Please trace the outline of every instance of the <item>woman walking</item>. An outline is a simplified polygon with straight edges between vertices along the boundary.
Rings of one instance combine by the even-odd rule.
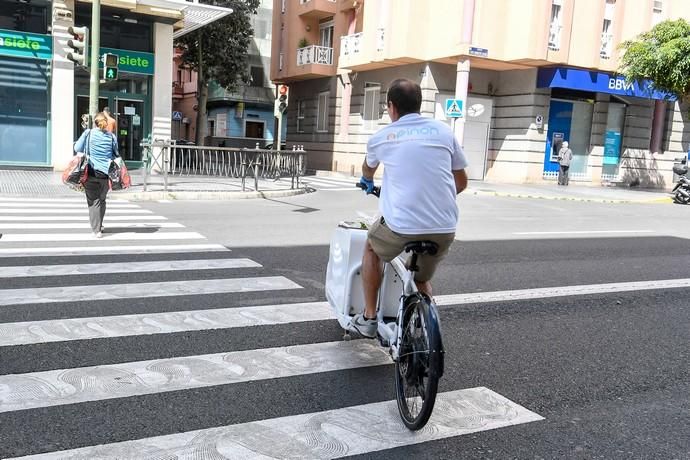
[[[84,131],[74,145],[74,152],[83,152],[89,155],[88,164],[88,174],[85,186],[86,199],[88,205],[90,225],[95,236],[101,239],[103,228],[103,220],[106,210],[106,199],[109,188],[109,178],[108,173],[111,161],[119,156],[116,136],[108,131],[108,121],[106,116],[103,112],[99,112],[94,119],[95,128]]]

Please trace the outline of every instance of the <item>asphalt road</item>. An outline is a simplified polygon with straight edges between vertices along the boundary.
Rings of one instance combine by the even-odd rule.
[[[439,389],[440,393],[483,386],[543,417],[544,420],[362,454],[361,458],[622,458],[690,459],[690,303],[686,288],[652,290],[440,306],[446,352],[446,371]],[[231,308],[323,301],[329,236],[335,223],[358,212],[368,215],[375,213],[376,201],[348,192],[322,192],[290,199],[194,203],[146,203],[142,206],[230,248],[231,252],[0,258],[0,267],[38,265],[247,258],[262,265],[258,268],[167,271],[100,275],[81,275],[1,278],[0,295],[7,290],[86,285],[175,282],[261,276],[282,276],[302,286],[298,289],[15,305],[0,306],[0,339],[6,323]],[[621,205],[476,197],[461,197],[462,225],[458,240],[434,280],[435,295],[689,278],[690,245],[684,208],[670,205]],[[393,368],[389,364],[137,395],[12,411],[0,411],[0,457],[4,458],[131,440],[344,408],[394,399]],[[180,357],[338,342],[343,334],[334,320],[312,320],[305,316],[304,321],[258,326],[38,343],[0,347],[0,379],[17,374]],[[44,390],[26,387],[18,394],[0,382],[0,395],[31,399]],[[212,458],[208,451],[195,458]]]

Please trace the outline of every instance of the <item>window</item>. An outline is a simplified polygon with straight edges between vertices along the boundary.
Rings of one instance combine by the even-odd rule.
[[[304,132],[304,127],[306,111],[306,100],[300,100],[297,104],[297,132],[300,133]]]
[[[562,0],[553,0],[552,5],[549,33],[548,45],[549,49],[554,50],[559,50],[560,48],[561,25],[562,7]]]
[[[363,115],[364,125],[364,129],[368,131],[372,131],[376,129],[378,125],[379,117],[380,93],[381,87],[379,83],[373,83],[365,82],[365,91]]]
[[[183,70],[179,69],[177,71],[177,78],[176,83],[181,84],[183,83],[182,78],[182,71]]]
[[[43,34],[49,33],[48,27],[50,22],[50,12],[46,6],[42,5],[33,5],[28,2],[11,2],[13,3],[0,2],[0,29],[13,30],[24,32]]]
[[[317,118],[317,132],[328,132],[328,112],[329,92],[321,92],[318,97]]]
[[[334,23],[333,18],[328,18],[330,19],[324,21],[319,24],[320,34],[320,46],[329,48],[333,48],[333,41]]]
[[[215,119],[209,119],[208,122],[208,130],[207,135],[212,137],[215,136]]]
[[[267,21],[263,19],[255,18],[253,22],[254,37],[258,39],[266,39],[270,38],[268,30]]]
[[[613,46],[613,30],[612,23],[614,16],[615,0],[606,0],[605,12],[604,16],[601,39],[601,44],[600,57],[607,59],[611,57]]]
[[[654,26],[663,20],[663,1],[661,0],[654,0],[653,5],[653,17],[652,22]]]
[[[251,79],[250,86],[257,87],[264,87],[264,72],[263,67],[255,66],[250,66],[250,73]]]

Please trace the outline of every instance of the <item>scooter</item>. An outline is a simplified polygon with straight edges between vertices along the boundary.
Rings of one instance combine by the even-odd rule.
[[[687,175],[688,171],[687,158],[683,159],[682,163],[673,167],[673,172],[679,176],[680,176],[678,182],[671,192],[674,202],[681,204],[690,204],[690,179]]]

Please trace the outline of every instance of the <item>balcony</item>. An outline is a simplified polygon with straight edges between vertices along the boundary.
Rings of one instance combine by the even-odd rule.
[[[362,32],[341,37],[340,55],[338,63],[341,68],[347,68],[353,70],[366,70],[385,67],[387,60],[384,56],[384,52],[386,49],[386,30],[383,28],[377,28],[375,34]],[[403,62],[407,60],[405,58],[401,58]]]
[[[184,95],[184,88],[183,83],[175,81],[174,81],[172,85],[173,85],[173,98],[175,99],[179,99],[183,97]]]
[[[302,66],[312,64],[317,64],[331,66],[333,65],[333,48],[314,45],[309,46],[297,49],[297,66]]]
[[[299,0],[297,11],[298,16],[305,18],[322,19],[334,16],[337,11],[337,5],[336,0]]]
[[[549,50],[556,51],[560,50],[561,32],[562,26],[556,23],[552,23],[549,30],[548,47]]]
[[[612,51],[613,47],[613,34],[608,33],[604,32],[601,37],[601,43],[600,58],[607,59],[611,58]]]

